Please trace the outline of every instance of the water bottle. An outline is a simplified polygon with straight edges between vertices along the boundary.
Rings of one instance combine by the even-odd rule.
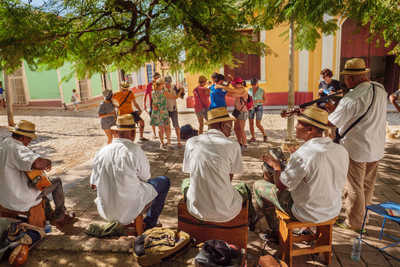
[[[47,220],[46,221],[44,229],[45,233],[50,233],[52,229],[51,228],[50,222]]]
[[[351,258],[354,261],[360,261],[361,249],[361,239],[358,237],[357,236],[354,240],[352,249]]]

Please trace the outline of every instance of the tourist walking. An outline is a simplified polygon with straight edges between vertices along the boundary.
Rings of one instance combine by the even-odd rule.
[[[139,115],[143,112],[139,106],[136,101],[136,97],[135,97],[133,92],[129,88],[129,84],[126,82],[122,82],[120,85],[120,91],[115,93],[112,98],[113,103],[118,109],[118,116],[128,114],[132,114],[136,124],[139,124],[140,130],[140,141],[146,141],[149,139],[144,138],[144,125],[145,127],[144,120]],[[138,110],[132,111],[134,106]]]
[[[243,150],[247,148],[247,140],[245,130],[245,124],[248,117],[247,100],[248,102],[248,94],[243,85],[243,81],[239,76],[232,81],[232,86],[242,93],[234,96],[235,100],[234,107],[235,108],[232,114],[236,119],[234,125],[234,129],[238,142]]]
[[[153,78],[153,80],[148,84],[145,92],[143,106],[145,111],[147,112],[147,99],[149,99],[149,109],[148,113],[151,118],[152,108],[152,92],[153,84],[161,77],[159,73],[157,72],[155,72]],[[156,138],[156,130],[154,125],[152,125],[153,136],[155,140]]]
[[[205,76],[200,76],[198,80],[199,84],[193,91],[195,103],[195,108],[194,106],[195,111],[199,124],[199,134],[203,134],[204,124],[204,120],[207,120],[207,114],[208,108],[210,104],[209,95],[210,97],[210,89],[206,87],[207,79]]]
[[[181,147],[180,129],[178,117],[177,104],[177,98],[181,96],[183,92],[183,88],[180,88],[179,90],[172,86],[172,79],[170,76],[166,76],[168,77],[165,77],[165,95],[167,98],[167,106],[169,117],[175,130],[177,139],[177,143],[178,147]],[[166,130],[170,133],[166,136],[170,138],[171,134],[170,124],[168,124]],[[168,140],[168,144],[170,144],[170,140]]]
[[[255,132],[254,127],[254,118],[256,118],[256,127],[259,129],[263,136],[263,141],[266,142],[267,140],[267,136],[263,127],[261,123],[263,115],[263,105],[265,101],[265,97],[264,90],[258,86],[258,81],[255,77],[251,81],[251,87],[248,92],[248,94],[252,97],[253,101],[253,106],[249,111],[249,125],[252,138],[249,140],[249,144],[251,142],[255,142],[256,140]]]
[[[72,92],[71,101],[73,105],[73,109],[74,111],[78,111],[78,104],[80,104],[80,98],[79,94],[76,89],[73,89]]]
[[[100,119],[102,129],[103,129],[107,137],[107,144],[110,144],[112,140],[112,134],[111,127],[115,125],[116,119],[115,107],[111,100],[113,94],[111,90],[106,90],[104,91],[103,92],[104,100],[99,106],[98,111],[98,115]]]
[[[166,145],[164,142],[164,132],[167,136],[167,140],[171,140],[168,132],[166,131],[169,124],[169,116],[167,106],[167,99],[165,95],[164,82],[161,80],[157,80],[153,87],[152,100],[152,107],[151,120],[150,124],[158,127],[159,129],[160,149],[166,149],[168,144]]]

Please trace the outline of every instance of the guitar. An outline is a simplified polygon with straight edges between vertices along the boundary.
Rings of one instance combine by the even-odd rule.
[[[32,171],[25,172],[27,176],[32,183],[38,190],[42,191],[46,188],[52,185],[52,184],[48,178],[42,170],[30,170]]]

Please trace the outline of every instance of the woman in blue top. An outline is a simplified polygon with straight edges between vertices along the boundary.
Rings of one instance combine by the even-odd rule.
[[[254,117],[256,117],[256,127],[260,130],[263,135],[263,141],[266,142],[267,140],[267,136],[263,127],[261,124],[261,122],[263,115],[263,106],[265,98],[264,97],[264,91],[262,88],[258,87],[258,81],[255,77],[251,81],[251,87],[248,92],[249,95],[252,96],[254,105],[253,104],[253,108],[249,111],[249,122],[250,130],[252,137],[249,141],[249,143],[251,142],[255,142],[256,140],[254,126]]]
[[[212,78],[215,82],[214,84],[210,86],[210,103],[209,110],[216,108],[223,107],[227,107],[226,102],[225,96],[229,96],[234,97],[239,96],[243,94],[243,92],[244,91],[229,87],[229,85],[225,86],[223,83],[225,79],[225,76],[221,74],[217,74]]]

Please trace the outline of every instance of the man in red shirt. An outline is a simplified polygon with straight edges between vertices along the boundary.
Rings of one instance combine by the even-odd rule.
[[[160,78],[160,74],[157,72],[155,72],[153,78],[152,82],[150,82],[147,86],[144,97],[144,101],[143,106],[145,111],[147,111],[147,96],[149,99],[150,109],[148,113],[151,117],[152,109],[152,85]],[[153,136],[156,137],[156,130],[154,125],[152,125]]]
[[[204,119],[208,120],[207,119],[207,113],[210,103],[209,99],[210,91],[206,86],[207,78],[204,76],[200,76],[199,79],[199,86],[194,89],[193,94],[194,92],[195,106],[195,112],[198,119],[199,125],[199,134],[203,134],[204,123]]]

